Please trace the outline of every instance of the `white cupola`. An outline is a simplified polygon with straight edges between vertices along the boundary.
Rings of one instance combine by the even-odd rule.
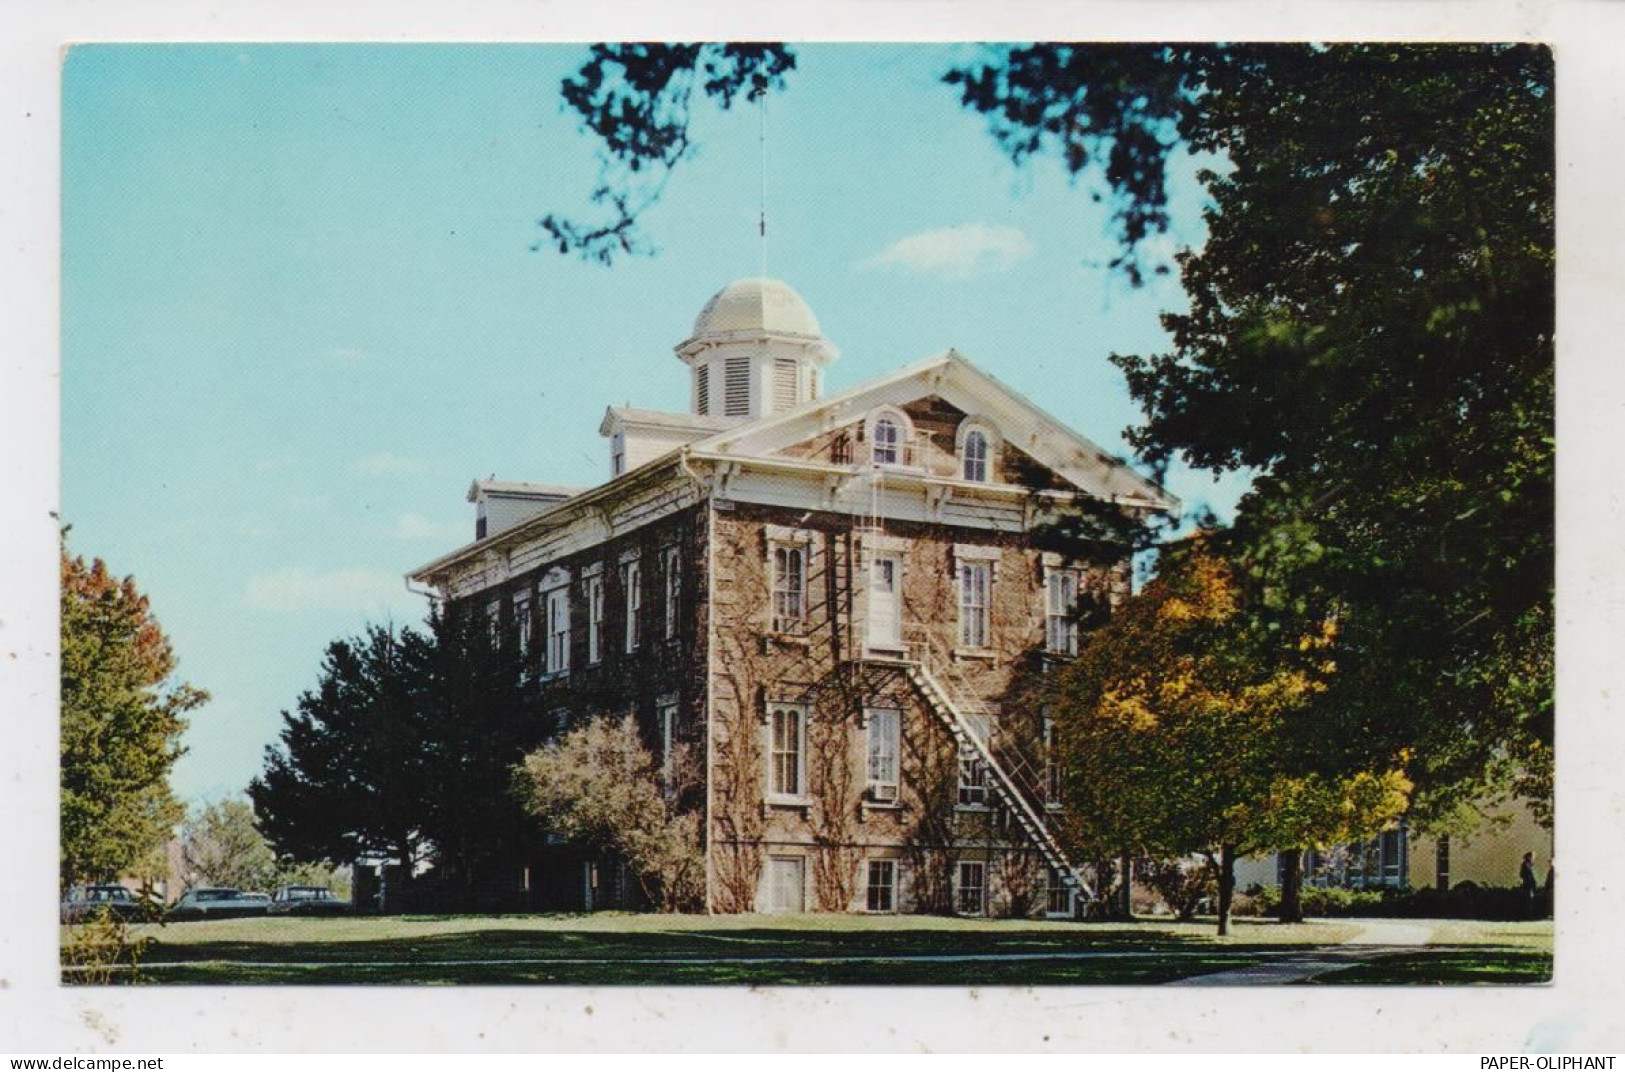
[[[675,347],[676,354],[692,369],[692,413],[703,416],[756,418],[787,411],[820,396],[823,369],[838,357],[838,350],[822,336],[818,322],[805,301],[789,285],[774,279],[752,278],[730,283],[708,301],[696,319],[691,337]]]

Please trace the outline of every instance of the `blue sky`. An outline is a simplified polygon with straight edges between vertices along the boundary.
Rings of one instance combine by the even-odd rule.
[[[688,381],[672,350],[715,289],[759,271],[760,115],[697,109],[698,150],[645,221],[659,254],[602,267],[531,248],[545,213],[586,214],[596,170],[592,144],[558,106],[558,83],[586,54],[575,46],[124,46],[76,47],[63,65],[63,512],[73,549],[136,576],[177,646],[181,675],[214,695],[195,715],[173,783],[183,798],[206,801],[242,790],[300,692],[315,685],[323,645],[384,618],[416,622],[425,607],[403,584],[404,573],[472,536],[472,508],[462,496],[475,475],[588,485],[607,476],[607,449],[595,430],[607,403],[685,410]],[[843,355],[828,376],[834,390],[951,346],[1111,450],[1138,414],[1107,354],[1166,349],[1158,314],[1184,302],[1172,278],[1134,290],[1103,267],[1115,255],[1104,210],[1047,159],[1014,169],[939,77],[965,46],[804,46],[787,92],[769,101],[769,270],[804,295]],[[1176,470],[1168,483],[1189,504],[1229,512],[1240,484]],[[1176,242],[1200,242],[1200,192],[1183,163],[1175,187]]]

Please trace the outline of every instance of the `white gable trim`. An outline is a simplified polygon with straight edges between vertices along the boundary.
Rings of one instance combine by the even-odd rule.
[[[954,351],[949,350],[893,373],[777,416],[701,439],[690,446],[694,453],[750,457],[768,455],[842,424],[863,421],[881,407],[899,407],[933,394],[996,430],[1001,444],[1017,447],[1082,491],[1108,501],[1132,502],[1160,510],[1178,511],[1179,500]]]

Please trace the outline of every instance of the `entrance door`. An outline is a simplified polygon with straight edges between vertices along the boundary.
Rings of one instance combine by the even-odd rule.
[[[870,581],[868,593],[868,644],[870,648],[898,649],[902,647],[901,624],[901,561],[899,555],[874,555],[870,567]]]
[[[775,914],[792,913],[801,913],[805,911],[805,860],[800,857],[770,857],[768,863],[769,897],[768,911]]]

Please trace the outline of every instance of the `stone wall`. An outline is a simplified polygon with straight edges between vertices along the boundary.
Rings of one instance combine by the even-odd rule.
[[[713,512],[714,556],[710,823],[711,908],[724,913],[762,909],[763,871],[771,857],[800,858],[806,878],[805,905],[810,911],[862,910],[866,859],[894,859],[910,873],[920,910],[951,911],[952,869],[958,860],[977,859],[987,866],[991,911],[1031,908],[1038,857],[1024,845],[1012,845],[991,787],[987,807],[958,807],[958,755],[954,741],[898,665],[855,658],[864,654],[866,542],[902,555],[902,607],[912,657],[924,657],[966,708],[997,715],[1001,742],[1036,766],[1041,720],[1035,685],[1044,668],[1044,557],[1016,535],[921,524],[889,523],[878,540],[851,516],[735,504]],[[795,802],[768,799],[769,710],[778,703],[806,705],[806,791]],[[902,713],[901,786],[897,801],[866,800],[866,708],[892,708]],[[957,561],[969,553],[993,564],[990,610],[992,643],[971,651],[959,643]],[[770,556],[775,544],[800,546],[806,555],[807,604],[804,629],[774,632]]]

